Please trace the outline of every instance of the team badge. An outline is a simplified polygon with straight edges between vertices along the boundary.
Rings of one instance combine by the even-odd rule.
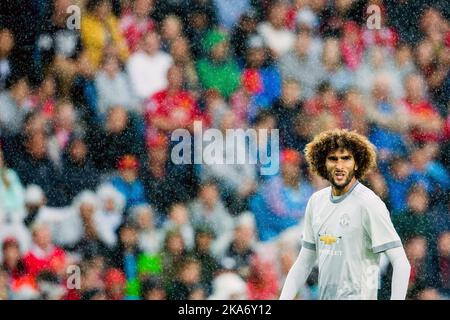
[[[348,226],[350,222],[350,218],[348,214],[346,213],[344,213],[340,218],[340,222],[339,222],[342,227],[346,227]]]

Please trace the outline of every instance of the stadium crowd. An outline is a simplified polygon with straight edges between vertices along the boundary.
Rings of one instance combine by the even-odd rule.
[[[408,299],[450,299],[450,112],[450,8],[446,1],[360,0],[55,0],[4,1],[0,2],[0,295],[4,299],[277,299],[286,276],[300,249],[302,219],[310,194],[326,186],[327,182],[309,173],[302,155],[304,146],[320,131],[339,127],[364,133],[377,148],[378,166],[362,182],[375,191],[387,205],[412,267]],[[201,121],[204,128],[229,129],[280,129],[280,174],[261,176],[258,164],[175,164],[171,159],[171,133],[180,127],[192,131],[194,121]],[[381,29],[367,28],[367,6],[377,5],[381,13]],[[313,273],[300,294],[300,299],[317,299],[317,273]],[[389,298],[390,268],[382,258],[380,298]],[[81,24],[73,29],[73,11],[66,11],[71,4],[81,8]]]

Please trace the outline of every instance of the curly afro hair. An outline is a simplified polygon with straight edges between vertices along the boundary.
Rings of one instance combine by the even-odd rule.
[[[355,173],[356,180],[364,177],[371,168],[375,167],[376,163],[376,155],[375,146],[364,136],[354,131],[349,131],[345,129],[333,129],[321,133],[314,137],[312,141],[305,146],[305,158],[311,170],[323,178],[328,180],[327,170],[325,164],[327,155],[341,148],[345,149],[351,152],[354,158],[358,169]]]

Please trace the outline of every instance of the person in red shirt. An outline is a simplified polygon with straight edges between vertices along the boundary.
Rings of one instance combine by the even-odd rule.
[[[307,101],[305,105],[305,112],[307,115],[314,116],[318,120],[322,115],[326,114],[331,116],[333,124],[339,128],[344,128],[344,114],[341,102],[338,100],[336,92],[330,84],[330,83],[325,81],[318,85],[317,94]]]
[[[365,47],[360,27],[353,21],[349,21],[344,23],[342,32],[343,36],[341,42],[341,52],[343,60],[348,69],[352,71],[356,71],[359,67],[362,61]]]
[[[414,142],[438,142],[442,139],[443,133],[443,121],[437,110],[425,96],[425,88],[424,81],[421,75],[417,74],[410,74],[405,81],[405,87],[406,95],[403,101],[404,104],[409,113],[410,136]]]
[[[149,16],[153,10],[154,0],[135,0],[131,9],[126,10],[120,21],[120,28],[126,40],[130,52],[134,52],[138,50],[138,46],[141,38],[146,33],[155,29],[155,23]]]
[[[111,268],[106,271],[104,279],[106,296],[108,300],[123,300],[125,297],[126,283],[126,279],[124,273],[120,270],[115,268]]]
[[[3,242],[2,251],[3,249],[3,268],[8,274],[12,282],[20,278],[26,275],[24,263],[20,251],[19,244],[16,238],[12,237],[7,237]]]
[[[183,90],[183,69],[176,65],[172,65],[169,69],[167,74],[168,84],[167,88],[153,95],[146,104],[146,109],[148,128],[148,136],[149,140],[154,135],[161,133],[167,134],[176,129],[183,128],[193,131],[193,121],[202,119],[200,112],[197,106],[197,101],[190,92]]]
[[[24,256],[24,262],[26,273],[30,274],[31,276],[36,277],[40,272],[45,270],[54,272],[59,275],[65,275],[66,257],[65,251],[61,248],[55,246],[52,242],[50,229],[47,225],[38,223],[32,226],[32,240],[33,242],[30,250]]]
[[[276,273],[272,265],[266,262],[264,262],[256,255],[251,258],[250,272],[249,276],[247,280],[248,298],[251,300],[272,300],[277,298],[278,292],[278,281]]]

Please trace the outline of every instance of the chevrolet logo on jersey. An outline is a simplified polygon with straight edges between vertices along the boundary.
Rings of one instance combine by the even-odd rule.
[[[324,234],[319,237],[319,240],[323,242],[326,245],[331,245],[336,242],[338,242],[336,241],[342,237],[336,237],[332,235],[328,234]]]

